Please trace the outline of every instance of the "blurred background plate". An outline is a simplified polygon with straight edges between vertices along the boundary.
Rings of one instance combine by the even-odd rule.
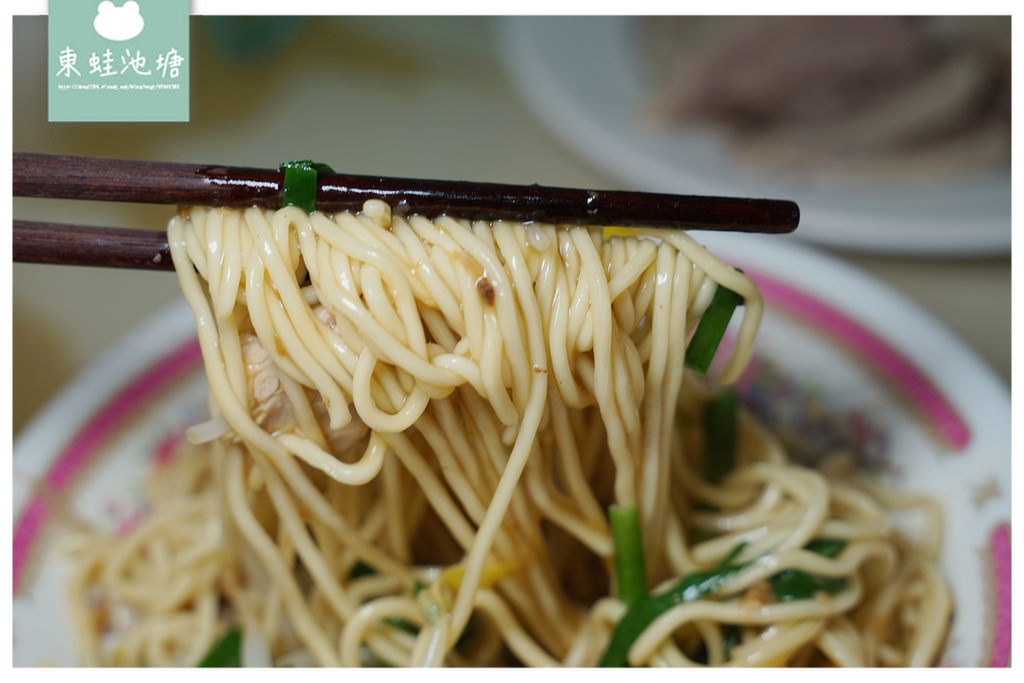
[[[910,178],[868,173],[856,180],[813,167],[798,175],[766,167],[755,167],[740,160],[723,134],[701,124],[690,127],[657,125],[651,114],[651,105],[656,96],[640,18],[625,17],[518,17],[502,19],[500,34],[504,65],[526,104],[557,138],[587,161],[630,187],[676,193],[779,197],[796,200],[803,210],[799,236],[823,245],[879,253],[958,256],[1005,253],[1010,249],[1010,180],[1008,168]]]
[[[763,290],[767,306],[753,361],[739,383],[744,402],[773,427],[795,459],[811,465],[827,451],[844,450],[865,470],[896,489],[924,492],[942,501],[947,518],[939,564],[952,589],[956,613],[941,664],[961,666],[1006,665],[1009,656],[1010,416],[1008,390],[967,347],[932,318],[895,291],[832,258],[800,244],[761,236],[696,234],[714,252],[749,272]],[[25,428],[13,446],[14,536],[13,662],[18,666],[73,665],[78,661],[65,597],[71,567],[58,547],[61,538],[84,524],[116,533],[145,513],[144,479],[159,468],[186,425],[205,419],[205,385],[191,314],[180,298],[116,344],[71,383]]]

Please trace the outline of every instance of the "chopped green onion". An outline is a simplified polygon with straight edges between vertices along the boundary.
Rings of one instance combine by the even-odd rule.
[[[821,592],[834,594],[842,590],[846,585],[846,579],[842,577],[823,577],[815,576],[801,570],[787,569],[772,577],[771,582],[773,590],[777,599],[782,602],[809,599]],[[845,541],[838,539],[817,539],[808,544],[805,549],[833,559],[845,546]]]
[[[814,576],[800,570],[789,569],[779,573],[771,579],[771,584],[777,599],[782,602],[810,599],[822,591],[831,594],[839,593],[846,585],[846,579],[842,577],[831,578]]]
[[[846,541],[842,539],[814,539],[805,546],[805,549],[828,558],[835,558],[845,547]]]
[[[413,623],[401,617],[386,617],[382,620],[389,625],[411,634],[418,634],[420,629]]]
[[[373,575],[377,572],[371,566],[359,559],[350,571],[349,576],[350,579],[355,579],[370,575]]]
[[[748,566],[751,562],[735,563],[747,544],[741,543],[732,549],[716,568],[688,575],[664,593],[656,596],[648,596],[628,606],[627,611],[616,627],[599,665],[603,667],[622,667],[627,665],[628,652],[641,633],[658,617],[676,605],[693,602],[715,592],[728,580]],[[784,570],[770,579],[779,601],[787,601],[809,598],[822,591],[832,594],[845,587],[845,578],[814,577],[800,570]],[[805,549],[830,558],[835,557],[845,547],[845,542],[838,539],[818,539],[806,544]]]
[[[701,318],[687,348],[685,360],[687,366],[702,373],[706,373],[719,346],[735,309],[742,302],[742,296],[719,284],[713,295],[711,302]]]
[[[718,484],[735,465],[737,437],[737,395],[735,390],[727,389],[705,405],[704,420],[705,447],[704,452],[704,477],[709,483]]]
[[[696,601],[713,592],[734,575],[750,563],[731,564],[742,550],[744,544],[740,544],[730,552],[721,565],[715,569],[695,573],[685,577],[677,584],[661,595],[647,597],[629,606],[626,613],[615,629],[610,642],[599,664],[602,667],[626,667],[629,649],[642,632],[659,616],[678,604]]]
[[[318,173],[323,172],[333,173],[332,169],[328,165],[308,160],[299,160],[282,163],[279,168],[284,171],[283,193],[282,202],[283,206],[295,206],[309,213],[313,213],[316,209],[316,200],[318,188]]]
[[[729,552],[718,565],[719,568],[725,568],[733,564],[747,546],[747,542],[740,542],[733,548]]]
[[[740,638],[740,627],[735,624],[727,624],[722,627],[723,633],[724,661],[730,661],[732,657],[732,650],[739,644]]]
[[[242,631],[236,627],[230,629],[222,638],[213,645],[197,666],[202,667],[215,668],[234,667],[241,667],[241,657]]]
[[[609,509],[610,524],[614,545],[619,599],[627,605],[632,605],[646,596],[646,575],[643,542],[639,524],[637,509],[635,505],[623,508],[613,504]]]
[[[730,565],[689,575],[664,594],[655,598],[659,605],[664,605],[666,610],[675,605],[696,601],[712,593],[716,592],[718,588],[740,570],[746,567],[747,563],[736,565]]]

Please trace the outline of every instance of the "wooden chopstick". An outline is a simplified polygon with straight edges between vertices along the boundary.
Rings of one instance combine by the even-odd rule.
[[[13,220],[12,254],[14,262],[65,265],[72,265],[155,270],[174,270],[166,234],[162,231],[139,230],[97,227],[41,222]]]
[[[331,212],[359,210],[367,199],[384,199],[396,211],[434,216],[449,214],[475,219],[569,223],[782,233],[794,231],[799,221],[799,208],[791,201],[588,190],[469,182],[400,179],[339,174],[319,174],[317,209]],[[280,207],[283,171],[26,153],[13,154],[13,195],[27,197],[192,205]],[[20,262],[167,270],[173,269],[164,232],[14,220],[13,261]]]
[[[799,223],[799,208],[792,201],[574,189],[471,182],[404,179],[324,173],[319,178],[317,208],[327,212],[358,211],[367,199],[384,199],[394,210],[434,217],[447,214],[473,219],[529,221],[774,233],[791,233]],[[13,154],[13,192],[14,196],[189,205],[280,207],[284,172],[276,170],[26,153]]]

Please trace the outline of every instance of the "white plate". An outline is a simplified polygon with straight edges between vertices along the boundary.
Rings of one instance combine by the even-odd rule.
[[[742,395],[771,421],[779,433],[797,445],[795,454],[812,460],[826,446],[844,445],[890,486],[929,493],[944,502],[947,524],[940,563],[954,593],[955,615],[943,665],[1004,665],[1009,658],[1010,415],[1008,390],[976,356],[939,324],[893,291],[840,263],[788,239],[698,233],[711,249],[753,276],[762,287],[768,305],[753,364],[741,381]],[[180,301],[141,326],[73,382],[32,423],[14,445],[14,663],[20,665],[72,665],[77,661],[64,598],[69,567],[55,545],[73,517],[110,530],[129,522],[145,508],[140,483],[186,424],[199,420],[205,411],[205,384],[189,311]]]
[[[635,20],[627,17],[518,17],[500,19],[500,44],[505,67],[527,105],[555,136],[586,160],[631,188],[672,193],[781,198],[794,199],[801,207],[802,219],[798,233],[802,238],[825,245],[868,251],[911,254],[978,255],[1010,251],[1010,173],[979,174],[915,184],[838,182],[818,174],[812,180],[751,169],[738,162],[721,136],[705,128],[671,129],[651,125],[642,112],[652,98],[632,29]]]

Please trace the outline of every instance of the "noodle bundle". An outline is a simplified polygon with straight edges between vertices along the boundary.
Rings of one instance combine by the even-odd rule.
[[[243,663],[270,665],[783,665],[922,665],[935,663],[951,610],[949,593],[934,566],[941,522],[934,502],[880,492],[838,456],[816,471],[791,464],[774,438],[742,410],[736,419],[735,462],[713,478],[706,474],[718,437],[704,428],[721,388],[686,367],[687,343],[720,286],[744,298],[744,314],[719,379],[728,384],[743,372],[763,308],[753,283],[679,230],[607,235],[601,228],[400,216],[376,199],[356,213],[191,208],[170,221],[168,233],[178,279],[195,316],[210,392],[211,421],[190,429],[191,445],[154,478],[150,517],[124,537],[91,536],[76,545],[72,601],[87,664],[196,665],[230,627],[241,630]],[[609,521],[609,508],[636,512],[633,560],[641,594],[623,596],[625,545]],[[893,509],[917,507],[929,514],[928,538],[915,543],[895,531]]]

